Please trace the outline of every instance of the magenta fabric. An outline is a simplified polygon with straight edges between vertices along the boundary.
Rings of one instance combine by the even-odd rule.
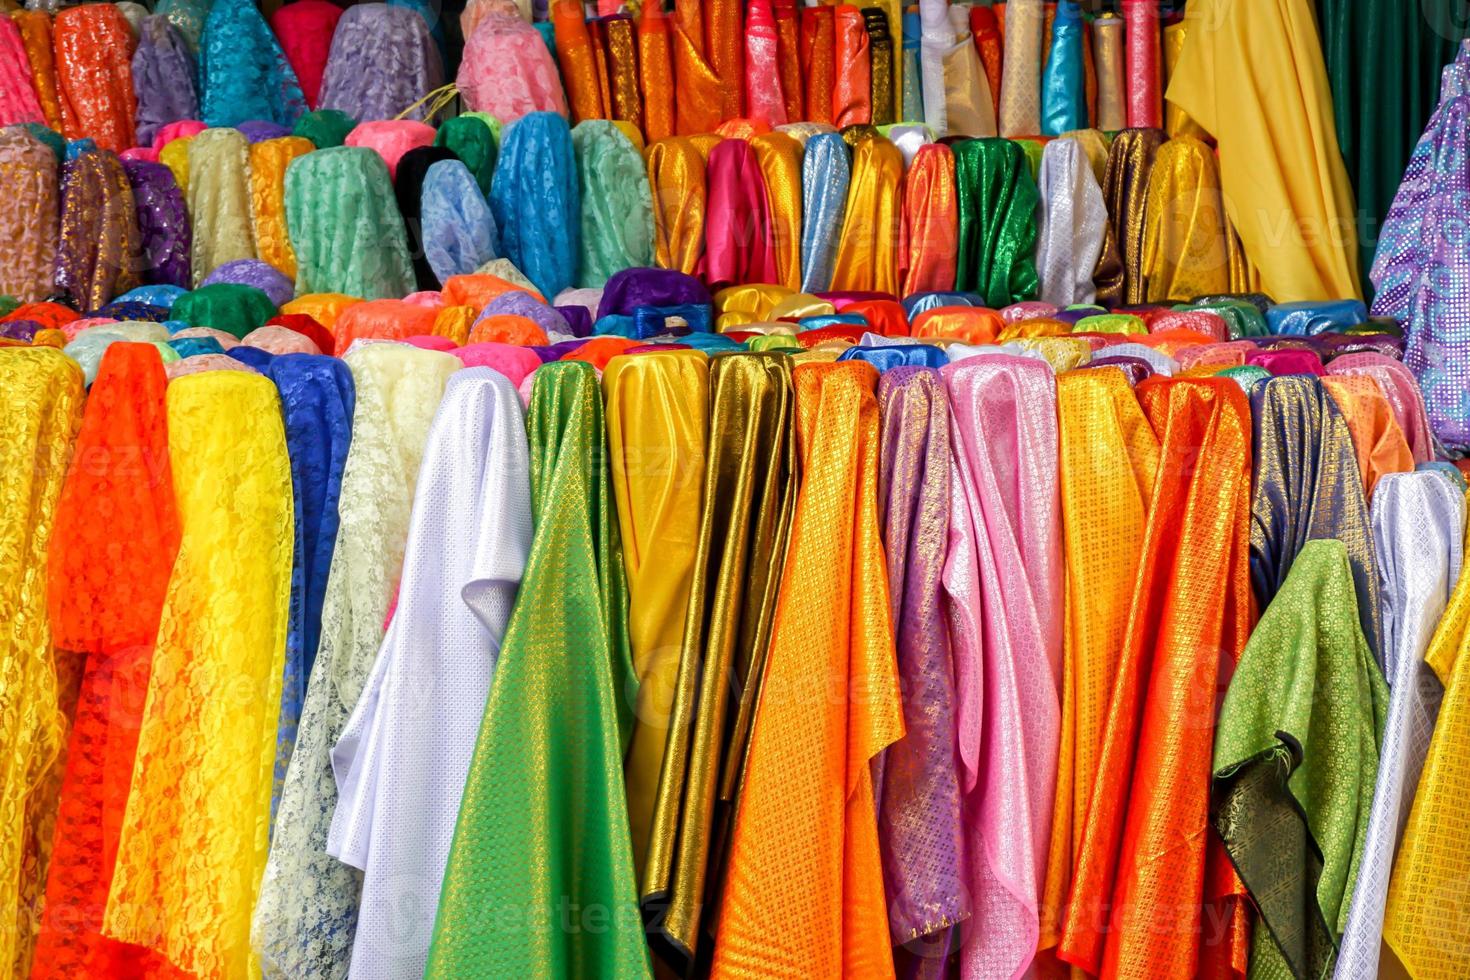
[[[764,177],[751,147],[744,140],[728,139],[719,143],[710,151],[706,168],[707,198],[705,272],[711,290],[739,284],[775,283],[779,278],[774,247],[771,215]]]
[[[416,335],[404,339],[402,342],[414,347],[431,350],[449,352],[455,352],[457,348],[453,340],[449,338],[436,335]]]
[[[29,122],[46,123],[33,83],[29,61],[18,26],[7,16],[0,13],[0,126]]]
[[[207,128],[204,123],[197,120],[182,120],[168,123],[159,128],[152,139],[152,147],[155,151],[159,151],[170,142],[176,139],[191,137],[198,134]]]
[[[486,366],[502,374],[510,380],[512,384],[519,388],[523,381],[543,363],[541,358],[533,349],[506,344],[485,342],[467,345],[452,351],[468,367]]]
[[[1273,350],[1257,352],[1246,357],[1246,366],[1258,366],[1268,371],[1274,376],[1297,374],[1307,374],[1319,376],[1325,375],[1325,368],[1319,356],[1308,350]]]
[[[296,75],[309,107],[313,110],[317,109],[321,85],[334,32],[343,10],[327,0],[297,0],[278,9],[270,19],[270,24],[278,39],[285,55]]]

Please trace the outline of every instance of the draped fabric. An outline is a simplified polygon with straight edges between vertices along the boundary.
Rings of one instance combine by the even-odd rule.
[[[771,217],[771,231],[776,273],[775,282],[794,290],[799,288],[801,283],[803,220],[802,204],[804,148],[796,138],[785,133],[777,132],[758,135],[749,141],[763,176]]]
[[[390,169],[397,206],[406,231],[418,289],[424,291],[439,289],[442,281],[434,275],[427,261],[424,250],[422,212],[423,187],[429,168],[435,163],[453,161],[455,155],[446,148],[434,145],[418,145],[404,152]]]
[[[136,122],[136,141],[143,146],[151,143],[156,133],[168,123],[198,118],[199,106],[194,75],[194,60],[179,30],[163,16],[145,17],[140,27],[138,44],[131,61],[131,71],[137,99]]]
[[[433,145],[448,148],[468,168],[481,192],[482,197],[488,199],[497,155],[496,138],[489,125],[476,116],[467,115],[445,120],[438,125]]]
[[[1226,217],[1219,191],[1219,174],[1214,150],[1192,136],[1176,136],[1159,148],[1150,171],[1145,209],[1140,274],[1144,282],[1144,300],[1155,303],[1230,292],[1231,284]]]
[[[919,148],[905,177],[903,185],[902,242],[906,243],[900,256],[901,294],[905,296],[934,291],[942,292],[954,289],[958,244],[958,216],[953,153],[949,147],[938,144],[927,144]]]
[[[1260,975],[1326,976],[1332,972],[1361,860],[1379,763],[1378,750],[1388,706],[1388,687],[1358,624],[1360,618],[1347,548],[1336,540],[1315,540],[1302,547],[1275,600],[1266,609],[1242,655],[1220,709],[1214,757],[1215,825],[1263,921],[1253,940],[1252,971]]]
[[[567,104],[554,60],[539,31],[518,17],[493,13],[485,16],[468,37],[455,82],[470,110],[487,113],[506,125],[532,112],[544,111],[566,116]],[[396,99],[405,110],[412,102],[438,87],[440,70],[435,47],[425,33],[422,42],[410,42],[411,49],[424,48],[423,65],[412,74],[409,86],[401,89]],[[388,49],[384,56],[401,60],[402,40],[399,47]],[[416,109],[412,115],[422,118],[424,109]]]
[[[66,722],[48,618],[48,553],[73,440],[81,417],[82,373],[62,352],[47,348],[0,349],[0,394],[8,408],[8,432],[0,447],[0,580],[0,604],[12,614],[12,625],[0,635],[0,685],[6,710],[0,711],[0,740],[7,762],[0,773],[0,870],[6,919],[0,933],[0,964],[14,976],[28,973],[51,838],[38,798],[50,779],[48,771],[65,744]]]
[[[840,134],[819,132],[806,142],[802,172],[803,192],[802,266],[801,291],[808,293],[830,289],[841,229],[844,223],[851,176],[851,152]]]
[[[1350,433],[1339,408],[1315,377],[1291,374],[1253,386],[1251,396],[1255,448],[1250,556],[1252,586],[1259,606],[1264,609],[1278,593],[1305,542],[1315,538],[1337,538],[1346,546],[1358,592],[1356,607],[1369,648],[1382,660],[1383,650],[1379,571],[1375,557],[1369,514]]]
[[[641,894],[655,954],[683,970],[710,952],[701,916],[718,894],[728,834],[778,595],[796,487],[795,444],[789,434],[793,395],[788,362],[782,354],[736,354],[713,357],[708,365],[709,433],[700,491],[698,536],[689,581],[689,602],[679,646],[679,662],[669,709],[668,734],[642,874]]]
[[[985,306],[1000,308],[1022,300],[1035,299],[1038,287],[1035,247],[1037,233],[1035,216],[1040,194],[1020,145],[1002,138],[961,141],[954,145],[959,222],[959,244],[956,289],[979,294]]]
[[[346,9],[337,24],[323,73],[318,105],[322,108],[340,110],[360,122],[395,119],[443,82],[443,65],[424,18],[412,7],[367,2]],[[422,119],[422,107],[405,118]],[[515,78],[515,73],[507,70],[506,78]]]
[[[1004,354],[980,354],[944,368],[954,430],[949,550],[943,574],[956,675],[958,749],[966,804],[969,894],[985,925],[968,938],[960,959],[965,976],[980,976],[989,968],[1015,975],[1027,970],[1037,949],[1039,903],[1045,872],[1057,756],[1063,630],[1059,619],[1046,613],[1062,602],[1060,500],[1056,481],[1058,444],[1055,385],[1046,364]]]
[[[603,119],[609,116],[602,94],[602,86],[592,45],[592,39],[582,3],[573,0],[550,0],[550,14],[554,32],[556,53],[573,124],[590,119]]]
[[[70,141],[89,137],[100,148],[118,153],[134,145],[136,101],[130,65],[134,42],[130,27],[120,11],[109,2],[67,8],[57,13],[51,29],[63,135]]]
[[[1370,351],[1363,351],[1335,356],[1328,367],[1329,376],[1359,376],[1372,379],[1379,387],[1387,399],[1416,463],[1427,462],[1435,456],[1434,435],[1431,431],[1424,397],[1409,368],[1393,357]]]
[[[104,935],[151,949],[187,973],[246,978],[255,967],[248,940],[250,916],[266,856],[268,826],[290,596],[293,529],[291,477],[276,389],[266,378],[245,372],[213,371],[177,379],[166,394],[169,449],[181,532],[179,549],[165,597],[140,728],[132,783],[117,845],[117,861],[103,924]],[[217,434],[228,427],[234,437],[222,441]],[[227,549],[232,561],[216,560]]]
[[[624,269],[648,266],[653,263],[655,231],[649,181],[641,154],[613,122],[604,120],[586,120],[571,130],[581,197],[581,248],[576,282],[583,287],[601,287],[611,275]]]
[[[747,141],[727,138],[709,151],[707,168],[708,204],[705,232],[705,277],[711,288],[752,283],[774,283],[777,277],[769,200],[758,159]]]
[[[121,161],[111,152],[94,150],[65,163],[62,172],[59,242],[56,254],[55,286],[82,309],[95,309],[141,283],[141,239],[131,186]]]
[[[535,535],[496,667],[496,678],[474,748],[449,858],[426,973],[430,977],[490,976],[506,972],[648,976],[648,954],[636,909],[637,891],[620,765],[633,714],[624,696],[636,688],[628,642],[621,547],[603,457],[604,423],[595,370],[585,362],[567,360],[538,368],[527,415]],[[609,915],[606,929],[565,930],[557,927],[559,901],[584,909],[596,904]],[[509,913],[522,925],[510,932],[492,925]],[[576,867],[569,867],[558,857],[576,851]]]
[[[45,145],[23,130],[6,128],[0,131],[0,183],[6,188],[7,206],[0,209],[0,295],[10,295],[23,302],[40,302],[52,292],[59,211],[58,175],[55,157]]]
[[[798,445],[805,475],[795,506],[786,561],[735,813],[713,965],[713,976],[893,976],[870,761],[903,735],[903,719],[888,602],[877,499],[879,417],[873,388],[878,372],[862,362],[800,364],[794,371]]]
[[[435,279],[441,283],[452,276],[470,274],[487,262],[497,257],[499,250],[498,234],[489,205],[470,170],[458,159],[440,161],[430,165],[424,179],[420,204],[421,228],[425,258]]]
[[[1208,835],[1209,777],[1214,727],[1199,720],[1246,645],[1253,613],[1247,562],[1250,524],[1250,414],[1245,392],[1232,380],[1152,378],[1136,388],[1145,415],[1160,440],[1160,468],[1150,493],[1137,577],[1102,736],[1097,745],[1097,773],[1082,825],[1058,952],[1059,958],[1092,974],[1224,976],[1245,969],[1244,897],[1217,842]],[[1203,916],[1210,916],[1211,932],[1202,933]]]
[[[693,275],[699,270],[703,250],[707,196],[705,178],[705,158],[695,141],[687,137],[669,137],[648,145],[645,157],[652,194],[655,231],[655,262],[658,266]]]
[[[854,5],[842,4],[836,7],[833,14],[834,35],[834,79],[832,93],[833,123],[840,128],[871,123],[873,119],[870,47],[861,12]]]
[[[1109,214],[1114,254],[1110,256],[1106,247],[1096,280],[1096,302],[1109,305],[1135,305],[1145,302],[1147,293],[1144,275],[1145,211],[1152,170],[1157,154],[1166,141],[1165,134],[1155,128],[1120,132],[1113,140],[1109,148],[1106,169],[1102,184],[1104,200]]]
[[[673,63],[677,97],[675,101],[675,131],[681,135],[713,132],[724,118],[739,116],[740,89],[738,77],[723,75],[714,50],[717,33],[716,20],[724,24],[728,19],[727,9],[733,7],[737,19],[740,12],[735,0],[676,0],[672,28]],[[743,41],[738,26],[722,43],[739,46]],[[729,86],[729,98],[734,101],[736,112],[725,113],[726,96],[721,86]]]
[[[1306,0],[1275,0],[1249,12],[1229,0],[1208,0],[1190,5],[1189,14],[1199,26],[1189,31],[1167,97],[1215,138],[1221,149],[1220,168],[1225,207],[1266,292],[1279,301],[1316,300],[1361,296],[1352,190],[1337,143],[1330,93],[1312,5]],[[1296,230],[1279,227],[1288,214]]]
[[[257,254],[251,221],[252,205],[248,142],[242,134],[232,129],[211,129],[198,134],[189,142],[188,153],[190,179],[185,189],[192,226],[191,265],[193,284],[196,288],[219,266],[231,261],[256,258]]]
[[[285,174],[291,161],[314,151],[312,144],[303,137],[289,136],[252,143],[248,152],[252,228],[259,258],[291,279],[296,277],[296,263],[289,236],[285,200]]]
[[[253,0],[214,0],[209,10],[199,42],[200,118],[209,127],[232,127],[248,120],[265,120],[290,127],[308,107],[292,67]]]
[[[1407,472],[1414,469],[1414,459],[1387,399],[1376,381],[1369,377],[1338,376],[1322,378],[1323,387],[1334,399],[1346,422],[1355,448],[1359,474],[1364,481],[1365,499],[1370,500],[1378,482],[1388,473]]]
[[[295,0],[278,8],[270,15],[270,25],[297,79],[307,106],[311,110],[318,109],[320,89],[335,29],[343,13],[342,9],[328,0]]]
[[[500,158],[494,173],[490,201],[505,257],[530,280],[543,295],[550,298],[572,285],[580,252],[580,221],[581,203],[572,138],[566,120],[554,113],[538,112],[525,116],[502,131]]]
[[[901,185],[904,173],[903,157],[897,146],[884,138],[862,140],[854,149],[848,203],[838,240],[830,288],[834,290],[868,291],[896,295],[902,290],[899,275],[900,248],[899,241],[902,218]]]
[[[27,62],[34,91],[46,125],[59,133],[63,127],[63,118],[60,105],[52,37],[52,21],[50,13],[44,10],[16,9],[9,15],[19,32],[25,56],[16,63],[23,68]]]
[[[363,873],[363,890],[350,968],[354,978],[421,975],[427,955],[440,888],[464,785],[501,644],[531,544],[532,522],[526,439],[520,401],[509,380],[486,366],[457,371],[449,380],[427,437],[406,543],[396,609],[361,696],[330,756],[340,796],[327,843],[328,853]],[[479,534],[466,534],[460,515],[471,513]]]
[[[396,208],[386,165],[377,153],[364,147],[335,147],[307,154],[287,167],[285,181],[286,215],[289,238],[297,263],[296,294],[339,292],[367,299],[404,296],[413,290],[414,282],[404,227]]]
[[[1099,185],[1080,143],[1073,139],[1057,139],[1047,144],[1043,152],[1038,179],[1040,199],[1037,238],[1038,300],[1061,307],[1092,303],[1096,297],[1093,274],[1102,253],[1108,222],[1108,214]]]
[[[1394,856],[1424,763],[1444,687],[1423,660],[1458,579],[1463,559],[1465,495],[1435,472],[1386,474],[1372,503],[1373,536],[1382,580],[1385,673],[1392,692],[1387,707],[1379,768],[1350,907],[1338,920],[1344,923],[1335,977],[1345,980],[1370,980],[1378,976],[1385,907]]]

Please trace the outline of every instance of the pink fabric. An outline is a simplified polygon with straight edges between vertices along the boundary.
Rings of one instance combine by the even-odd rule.
[[[457,348],[453,340],[447,337],[435,335],[416,335],[402,339],[404,343],[419,348],[424,349],[448,352],[455,352]]]
[[[947,593],[959,704],[956,722],[968,827],[971,893],[978,920],[984,924],[962,950],[963,977],[1021,977],[1035,956],[1039,934],[1039,907],[1049,843],[1060,718],[1062,572],[1055,381],[1047,363],[1030,358],[985,352],[942,368],[950,396],[953,430],[951,523],[943,583]]]
[[[1018,323],[1030,320],[1054,317],[1060,311],[1054,305],[1037,301],[1024,301],[1005,307],[999,311],[1002,320],[1008,324]]]
[[[190,327],[182,329],[171,335],[171,339],[206,338],[211,338],[217,341],[223,350],[227,351],[239,345],[240,341],[233,335],[225,331],[207,327]]]
[[[182,120],[165,124],[155,134],[151,147],[156,151],[160,151],[170,142],[176,139],[193,137],[207,128],[204,123],[196,120]]]
[[[278,9],[270,19],[270,24],[289,63],[294,71],[309,106],[313,110],[317,108],[322,80],[334,32],[342,13],[341,8],[327,0],[296,0]]]
[[[466,105],[471,110],[490,114],[505,125],[535,111],[551,111],[567,117],[568,108],[558,68],[539,32],[521,18],[492,10],[481,16],[466,43],[455,81]]]
[[[1260,349],[1252,342],[1243,340],[1193,346],[1179,350],[1177,358],[1181,372],[1197,368],[1214,367],[1221,369],[1234,366],[1243,366],[1248,356]]]
[[[398,161],[411,149],[431,145],[435,137],[435,128],[422,122],[406,120],[379,120],[360,123],[345,138],[345,145],[370,148],[379,154],[386,163],[391,177],[395,177]]]
[[[710,151],[706,171],[708,183],[705,268],[708,284],[713,289],[731,285],[773,283],[778,281],[770,208],[764,177],[751,147],[744,140],[728,139],[719,143]]]
[[[301,353],[310,354],[320,354],[321,350],[311,339],[302,334],[284,327],[266,325],[249,332],[241,340],[242,345],[265,350],[273,354]]]
[[[467,345],[451,352],[461,359],[466,367],[485,366],[503,374],[518,388],[542,362],[541,357],[528,348],[505,344],[487,342]]]
[[[1328,375],[1364,376],[1373,378],[1382,389],[1408,442],[1410,450],[1416,464],[1426,462],[1435,458],[1432,435],[1421,391],[1412,373],[1404,364],[1388,356],[1372,352],[1361,352],[1338,356],[1329,362],[1326,369]]]
[[[1278,351],[1259,351],[1246,357],[1247,366],[1259,366],[1276,376],[1292,374],[1309,374],[1320,377],[1325,373],[1322,361],[1315,352],[1304,350],[1280,350]]]
[[[108,317],[83,317],[61,325],[61,329],[68,342],[74,339],[81,332],[90,328],[119,322],[114,318]]]
[[[419,291],[404,296],[404,301],[416,305],[437,310],[444,308],[445,304],[442,295],[439,291]]]
[[[1150,333],[1158,333],[1175,329],[1188,329],[1222,342],[1228,341],[1228,329],[1224,319],[1217,314],[1207,311],[1170,311],[1149,317],[1147,321]]]
[[[151,147],[133,147],[120,152],[119,157],[124,160],[134,160],[157,163],[159,158],[159,151]]]
[[[0,126],[29,122],[46,123],[33,82],[29,59],[18,27],[8,15],[0,14]]]
[[[745,85],[747,116],[764,122],[770,126],[784,125],[788,122],[778,57],[778,40],[775,20],[770,0],[750,0],[747,10],[746,31]]]
[[[195,355],[165,364],[165,373],[170,380],[186,375],[216,370],[237,371],[249,373],[259,373],[252,367],[226,354],[210,354]]]

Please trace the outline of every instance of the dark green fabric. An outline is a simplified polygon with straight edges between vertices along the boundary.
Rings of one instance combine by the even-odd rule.
[[[962,141],[951,146],[955,159],[959,233],[956,290],[979,293],[985,305],[996,309],[1036,297],[1039,285],[1035,256],[1037,232],[1035,218],[1039,202],[1039,191],[1023,147],[1011,140],[991,138]]]
[[[497,155],[495,139],[490,127],[480,119],[470,116],[461,116],[446,120],[441,124],[433,145],[449,149],[464,163],[474,177],[483,194],[488,197]]]
[[[235,284],[214,284],[199,288],[178,298],[170,311],[172,318],[194,326],[209,327],[227,332],[238,338],[265,324],[276,312],[276,307],[262,290],[250,286]]]
[[[346,137],[356,125],[355,121],[343,111],[331,109],[323,109],[304,114],[296,121],[292,134],[310,140],[319,150],[343,145]]]

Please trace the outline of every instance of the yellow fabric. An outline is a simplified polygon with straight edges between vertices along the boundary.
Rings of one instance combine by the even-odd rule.
[[[713,306],[716,317],[716,327],[719,332],[737,328],[746,324],[771,321],[771,311],[783,300],[791,295],[794,291],[784,286],[765,284],[731,286],[717,291],[713,297]]]
[[[287,233],[284,184],[286,168],[291,161],[316,149],[310,141],[302,137],[289,136],[258,142],[250,146],[249,156],[252,222],[259,257],[293,280],[296,275],[296,260]]]
[[[159,161],[170,169],[181,192],[187,196],[189,187],[188,151],[194,137],[182,137],[166,143],[159,152]]]
[[[334,332],[337,319],[346,308],[362,301],[361,299],[337,293],[316,293],[300,295],[289,301],[280,308],[280,314],[299,314],[311,316],[326,329],[330,332]]]
[[[1147,303],[1225,293],[1231,290],[1231,274],[1225,217],[1219,187],[1219,172],[1214,152],[1196,137],[1182,136],[1170,140],[1158,151],[1150,173],[1144,217],[1144,237],[1142,265]]]
[[[801,142],[781,131],[754,136],[749,142],[765,181],[770,210],[772,235],[779,283],[793,290],[800,288],[801,273],[802,203],[802,164],[804,151]]]
[[[439,311],[432,326],[434,335],[450,339],[458,346],[464,346],[468,341],[469,334],[477,315],[476,309],[471,306],[460,305],[446,307]]]
[[[634,666],[639,682],[634,732],[625,757],[625,775],[635,868],[643,869],[667,736],[700,523],[707,427],[708,371],[706,355],[693,349],[613,357],[603,374],[611,480],[616,501],[629,593],[628,626]]]
[[[59,706],[59,689],[47,613],[47,550],[56,507],[81,414],[83,391],[81,371],[71,359],[51,347],[0,348],[0,399],[6,407],[6,437],[0,441],[0,608],[6,624],[0,631],[0,970],[12,975],[27,976],[37,921],[34,914],[45,884],[42,871],[51,840],[36,827],[31,798],[40,789],[63,742],[66,723]]]
[[[247,372],[213,371],[176,378],[166,391],[169,450],[181,530],[180,546],[162,612],[113,882],[103,922],[104,935],[156,950],[180,968],[201,977],[242,980],[259,975],[249,941],[251,912],[265,867],[293,554],[292,484],[276,388],[266,377]]]
[[[903,154],[896,145],[885,139],[868,139],[860,142],[853,152],[852,174],[845,215],[839,239],[831,286],[834,291],[874,291],[897,295],[901,290],[898,268],[900,212],[900,185],[904,171]]]
[[[217,267],[231,261],[258,258],[251,223],[251,190],[249,176],[249,145],[243,134],[233,129],[208,129],[193,137],[188,148],[189,182],[186,197],[191,224],[191,272],[195,289]]]
[[[645,157],[654,204],[655,232],[655,261],[658,266],[692,275],[696,272],[703,250],[706,213],[705,156],[707,152],[692,137],[676,136],[657,141],[648,146]]]
[[[807,293],[797,293],[783,299],[772,308],[769,315],[774,319],[779,320],[783,318],[800,318],[809,316],[830,315],[836,312],[834,305],[828,301]]]
[[[1353,197],[1338,143],[1329,86],[1311,0],[1265,0],[1247,5],[1236,0],[1195,0],[1187,6],[1187,36],[1166,97],[1213,135],[1219,145],[1223,195],[1227,211],[1241,237],[1246,256],[1260,272],[1262,287],[1279,302],[1361,297]]]
[[[1015,342],[1024,348],[1036,351],[1047,361],[1056,372],[1068,371],[1085,365],[1092,359],[1092,346],[1083,338],[1061,337],[1024,338]]]
[[[1470,796],[1470,567],[1463,567],[1451,600],[1426,654],[1426,662],[1444,685],[1445,692],[1391,877],[1383,931],[1384,939],[1414,980],[1459,980],[1470,975],[1470,936],[1464,928],[1470,912],[1470,806],[1465,805]]]
[[[1185,20],[1164,27],[1162,49],[1165,73],[1165,85],[1173,77],[1178,67],[1190,25]],[[1165,103],[1165,130],[1172,137],[1183,135],[1202,137],[1206,135],[1203,129],[1181,109],[1173,103]]]

